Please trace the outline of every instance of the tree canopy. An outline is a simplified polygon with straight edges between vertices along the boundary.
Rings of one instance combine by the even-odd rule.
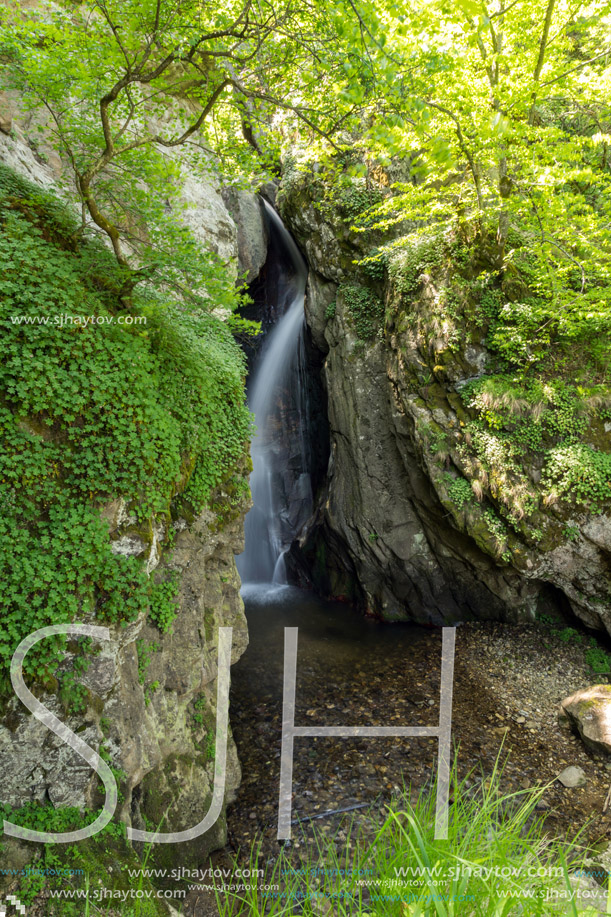
[[[410,165],[390,198],[365,222],[382,227],[409,219],[420,223],[422,230],[451,219],[496,236],[498,270],[513,270],[517,258],[529,287],[528,320],[523,332],[531,345],[537,336],[545,343],[552,320],[568,335],[609,331],[610,232],[611,44],[609,40],[610,4],[604,0],[575,4],[565,0],[480,2],[476,0],[403,4],[400,11],[393,4],[354,3],[361,29],[361,43],[371,61],[370,106],[359,143],[370,172],[398,160]],[[350,90],[353,100],[362,98],[364,81]],[[522,355],[525,361],[533,348],[524,346]]]
[[[530,249],[529,286],[539,305],[531,310],[530,332],[544,335],[552,312],[569,334],[585,323],[591,333],[606,329],[610,278],[609,145],[611,138],[609,2],[573,3],[568,0],[438,0],[397,4],[388,0],[223,0],[84,0],[42,1],[30,10],[17,2],[2,9],[1,45],[5,84],[19,89],[26,105],[47,112],[43,129],[71,166],[74,191],[83,206],[84,222],[105,232],[127,273],[126,288],[160,273],[182,291],[195,289],[197,272],[210,283],[212,258],[198,249],[167,203],[179,194],[182,167],[219,170],[226,181],[258,184],[278,171],[282,152],[307,147],[307,155],[369,178],[400,162],[400,178],[368,224],[386,227],[409,218],[424,227],[451,219],[470,223],[496,236],[498,269],[511,269],[516,255],[515,230]]]
[[[300,0],[229,0],[219,3],[184,0],[94,0],[56,4],[43,1],[30,11],[17,2],[2,11],[0,46],[4,61],[4,85],[18,90],[27,106],[46,113],[40,129],[71,166],[74,190],[83,207],[84,220],[108,235],[118,262],[127,269],[138,265],[138,276],[149,276],[162,262],[165,269],[181,260],[196,261],[195,252],[168,212],[167,200],[179,194],[181,169],[187,161],[191,169],[217,169],[231,182],[264,180],[277,169],[283,113],[331,144],[346,113],[331,88],[342,78],[341,42],[336,30],[344,12]],[[136,279],[130,270],[129,284]]]

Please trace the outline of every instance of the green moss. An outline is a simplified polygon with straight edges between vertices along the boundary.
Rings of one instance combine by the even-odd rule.
[[[122,895],[121,913],[129,917],[159,917],[168,913],[160,900],[155,898],[151,881],[147,877],[131,878],[128,870],[139,870],[141,862],[132,846],[128,845],[123,824],[113,822],[93,837],[72,845],[30,845],[32,860],[22,871],[29,874],[17,877],[17,887],[14,892],[28,910],[35,903],[39,908],[43,897],[45,913],[53,917],[81,917],[85,913],[105,912],[111,901],[117,906],[117,900],[94,897],[101,888],[114,892],[143,889],[150,891],[150,897],[143,895],[135,911]],[[34,829],[61,832],[79,829],[92,822],[99,813],[87,811],[83,813],[73,807],[56,808],[30,803],[18,809],[0,805],[0,815],[20,825]],[[86,898],[49,898],[49,890],[81,891],[90,890],[90,903],[86,904]]]

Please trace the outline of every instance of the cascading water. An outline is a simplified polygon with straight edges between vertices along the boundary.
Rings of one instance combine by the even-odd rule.
[[[250,407],[254,414],[257,431],[251,446],[253,470],[250,480],[253,504],[245,523],[245,550],[236,560],[242,583],[286,583],[283,556],[299,529],[310,516],[313,505],[307,442],[309,406],[306,370],[304,301],[307,277],[306,265],[295,243],[275,211],[266,204],[270,228],[270,245],[280,248],[289,267],[282,270],[278,285],[277,323],[269,334],[256,363],[249,395]]]

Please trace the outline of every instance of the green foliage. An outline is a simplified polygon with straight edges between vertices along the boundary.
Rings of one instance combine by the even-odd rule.
[[[571,542],[575,542],[579,540],[580,530],[578,526],[573,524],[567,523],[563,530],[563,534],[566,539]]]
[[[215,526],[220,527],[236,519],[241,512],[245,502],[250,496],[249,484],[246,475],[252,468],[249,456],[245,456],[246,461],[238,466],[236,470],[225,477],[216,488],[209,506],[216,515],[217,519]]]
[[[427,444],[429,453],[439,461],[444,461],[448,455],[448,437],[445,431],[435,424],[429,423],[421,423],[419,426],[419,432],[424,438]]]
[[[556,448],[549,451],[542,479],[550,494],[563,498],[575,505],[581,505],[598,512],[611,498],[611,454],[599,451],[583,443],[579,443]]]
[[[146,687],[145,692],[145,706],[148,706],[154,693],[160,686],[160,681],[156,680]]]
[[[208,703],[206,697],[202,696],[195,701],[193,705],[194,711],[192,715],[192,718],[195,723],[199,725],[203,724],[204,720],[204,715],[202,711],[206,710],[208,707]]]
[[[0,257],[4,266],[0,282],[0,434],[3,442],[0,457],[0,601],[4,614],[0,630],[0,660],[7,661],[19,640],[41,626],[75,619],[92,612],[103,621],[131,620],[148,610],[153,589],[155,614],[162,627],[169,625],[171,598],[164,587],[155,591],[139,559],[115,554],[100,509],[110,501],[122,496],[144,532],[157,514],[168,516],[181,502],[196,512],[242,456],[250,431],[250,416],[244,405],[244,360],[223,322],[199,310],[190,312],[152,290],[134,300],[133,315],[146,318],[146,325],[118,323],[123,311],[116,294],[122,275],[104,249],[92,243],[76,244],[70,217],[54,199],[0,168]],[[54,638],[27,656],[25,669],[42,676],[64,641]],[[55,316],[94,316],[104,323],[62,324]]]
[[[597,645],[596,640],[592,638],[590,648],[586,651],[585,656],[586,661],[594,673],[599,674],[609,674],[611,671],[611,658],[607,652],[601,647]]]
[[[417,235],[401,239],[388,254],[389,262],[389,275],[395,288],[401,296],[409,300],[417,291],[420,281],[420,277],[442,264],[448,253],[448,243],[444,234],[432,232],[429,236],[422,237]]]
[[[71,806],[65,806],[57,808],[37,802],[30,802],[19,808],[14,808],[8,805],[0,803],[0,815],[2,819],[10,820],[25,828],[39,831],[56,832],[64,832],[77,830],[90,824],[101,813],[97,811],[82,812],[79,808]],[[118,840],[125,837],[125,825],[120,822],[111,822],[99,832],[101,837],[110,837]]]
[[[95,913],[116,914],[117,896],[121,902],[121,917],[161,917],[167,912],[155,898],[155,893],[149,881],[139,871],[143,863],[126,839],[124,823],[113,821],[92,838],[72,845],[43,844],[40,859],[34,859],[24,867],[22,874],[16,876],[17,887],[16,894],[29,911],[31,906],[36,911],[44,901],[44,913],[58,917],[81,917]],[[37,803],[29,803],[17,809],[0,804],[0,819],[5,818],[31,829],[61,832],[83,828],[93,821],[100,812],[67,807],[57,808]],[[53,899],[49,896],[50,889],[91,891],[89,896],[70,901],[69,897]],[[111,890],[123,890],[124,894],[117,894],[114,901],[95,897],[101,887]],[[139,875],[138,880],[129,878],[128,868]],[[113,770],[118,780],[125,779],[125,775]],[[138,895],[138,890],[144,887],[147,891]],[[145,851],[144,866],[148,859]],[[133,907],[126,903],[133,900]],[[131,887],[134,891],[133,895],[128,891]]]
[[[379,333],[382,327],[384,316],[384,305],[380,298],[366,287],[355,284],[341,284],[337,293],[342,295],[358,337],[363,342],[369,342]]]
[[[567,643],[574,643],[578,644],[582,642],[582,636],[576,629],[569,627],[562,629],[558,634],[558,637],[562,642]]]
[[[454,478],[447,474],[446,478],[448,485],[448,496],[456,506],[460,509],[473,501],[473,491],[469,482],[464,478]]]
[[[59,699],[71,715],[84,714],[87,708],[89,699],[89,692],[79,681],[80,677],[88,670],[93,655],[91,647],[92,643],[90,637],[72,642],[68,647],[72,652],[69,667],[65,663],[61,664],[56,671],[56,675],[59,685]]]
[[[214,729],[209,729],[206,734],[204,745],[204,754],[207,760],[212,761],[215,759],[216,742],[216,738]]]
[[[144,686],[145,705],[148,706],[153,695],[159,686],[159,681],[157,680],[147,684],[147,673],[154,653],[158,652],[160,648],[160,644],[154,641],[149,643],[139,638],[136,642],[136,648],[138,663],[138,680],[140,684]]]
[[[352,183],[342,190],[338,196],[337,200],[340,211],[348,222],[352,222],[359,216],[381,201],[382,197],[380,190],[373,188],[368,188],[359,183]]]
[[[168,633],[177,614],[177,603],[179,584],[177,573],[173,573],[169,578],[152,586],[150,592],[150,603],[149,618],[159,629],[163,633]]]
[[[502,300],[501,292],[497,289],[493,289],[486,285],[478,291],[477,302],[477,311],[475,317],[475,324],[479,326],[485,326],[490,329],[495,329],[500,312]],[[493,332],[489,337],[494,340]]]
[[[550,631],[552,635],[564,643],[580,647],[583,652],[585,661],[595,674],[611,674],[611,656],[598,641],[595,636],[590,637],[586,646],[583,632],[572,627],[559,628],[556,621],[547,615],[541,614],[537,616],[540,623]]]
[[[203,751],[205,756],[208,761],[213,761],[216,751],[216,725],[214,721],[206,730],[203,742]],[[191,717],[195,726],[203,726],[205,721],[209,705],[206,697],[203,695],[194,702]]]
[[[384,280],[389,263],[388,253],[375,249],[371,254],[357,263],[361,273],[372,280],[380,282]]]
[[[581,386],[570,383],[561,378],[525,377],[515,373],[491,375],[464,386],[461,392],[463,404],[476,415],[476,420],[467,426],[471,446],[464,451],[478,456],[489,470],[520,476],[522,459],[529,453],[539,454],[543,461],[542,490],[547,501],[560,499],[593,511],[599,511],[611,497],[611,456],[582,441],[588,436],[593,424],[599,422],[599,408],[609,397],[608,385]],[[565,537],[575,541],[579,530],[572,526],[564,530]]]
[[[216,726],[214,720],[211,725],[206,730],[203,741],[203,751],[207,760],[214,760],[215,756],[216,742]],[[202,696],[194,702],[193,706],[192,721],[195,726],[200,727],[204,725],[206,714],[208,710],[209,704],[205,696]]]
[[[136,647],[138,663],[138,679],[141,686],[145,683],[147,673],[153,654],[159,651],[160,647],[159,643],[155,642],[148,643],[141,639],[136,640]]]
[[[510,562],[512,558],[511,551],[509,550],[507,541],[508,535],[507,527],[502,519],[497,515],[493,509],[489,508],[484,510],[483,515],[485,524],[488,531],[495,541],[497,546],[497,554],[506,562]]]
[[[88,690],[82,685],[77,683],[75,675],[71,672],[67,672],[64,676],[62,685],[59,694],[60,701],[65,705],[71,715],[83,714],[87,711],[88,697]]]
[[[394,301],[401,301],[400,327],[417,333],[419,346],[439,342],[439,352],[455,350],[464,343],[484,344],[490,356],[485,371],[491,374],[472,388],[462,453],[466,478],[478,471],[478,483],[515,529],[526,516],[529,541],[542,541],[548,532],[534,519],[542,489],[544,505],[559,500],[596,512],[608,505],[610,493],[608,452],[599,424],[610,400],[611,342],[611,205],[609,59],[604,53],[608,8],[604,0],[572,9],[563,1],[550,4],[519,0],[504,11],[501,30],[485,7],[478,11],[473,4],[434,5],[406,19],[385,3],[359,9],[366,25],[364,38],[374,74],[362,135],[345,154],[345,162],[360,161],[366,186],[378,179],[385,188],[383,199],[354,218],[358,229],[388,231],[395,226],[401,235],[360,262],[361,269],[379,267],[386,256]],[[419,314],[417,295],[424,275],[433,276],[423,316]],[[402,66],[410,73],[409,85],[395,79]],[[429,381],[436,368],[427,366],[421,378]],[[445,358],[434,364],[442,372]]]
[[[537,612],[536,616],[536,620],[543,626],[549,628],[553,627],[556,622],[554,617],[545,613]]]
[[[461,393],[463,402],[476,413],[491,429],[511,431],[512,440],[536,451],[544,451],[546,443],[578,442],[586,432],[595,409],[596,399],[590,409],[587,403],[588,397],[596,391],[573,385],[562,379],[523,378],[518,375],[499,374],[488,376],[464,387]]]
[[[212,173],[239,187],[258,186],[277,174],[284,137],[298,133],[313,151],[329,146],[326,140],[359,120],[352,97],[357,86],[363,100],[366,92],[359,75],[361,58],[372,77],[366,51],[358,42],[360,23],[355,9],[344,0],[331,5],[294,0],[279,0],[271,14],[267,6],[235,0],[203,4],[194,0],[164,0],[163,16],[152,0],[85,0],[76,4],[43,0],[33,9],[4,4],[0,18],[1,88],[19,91],[22,106],[48,118],[54,129],[42,132],[44,143],[55,148],[72,174],[64,187],[111,242],[118,262],[128,271],[130,287],[162,276],[168,288],[180,292],[182,299],[203,301],[201,277],[210,295],[210,266],[215,259],[201,248],[181,217],[187,205],[179,200],[184,169],[208,183]],[[356,199],[346,199],[347,213],[360,206]],[[365,192],[364,205],[373,199]],[[129,305],[129,289],[123,299]]]
[[[580,440],[588,427],[589,421],[576,387],[561,380],[554,385],[548,387],[550,409],[544,414],[544,423],[552,437],[556,437],[559,442],[576,442]]]
[[[610,122],[608,100],[609,61],[604,54],[607,7],[605,0],[571,9],[565,0],[552,3],[519,1],[503,11],[503,28],[498,30],[494,14],[473,4],[433,5],[406,19],[384,2],[363,10],[367,25],[365,40],[375,73],[369,119],[360,143],[370,163],[392,175],[399,172],[388,165],[393,156],[402,162],[401,177],[374,214],[367,213],[367,225],[385,229],[408,225],[413,236],[430,233],[436,226],[451,226],[484,239],[490,262],[509,279],[515,278],[510,294],[481,305],[494,321],[489,338],[510,364],[525,367],[569,342],[594,340],[608,334],[611,318],[609,288],[611,257],[609,226],[611,173],[608,152]],[[409,86],[395,79],[402,68],[410,73]],[[378,30],[386,35],[384,45],[377,39]],[[406,283],[407,294],[413,286],[414,277]]]
[[[326,307],[325,314],[325,321],[331,321],[335,317],[337,305],[335,299]]]

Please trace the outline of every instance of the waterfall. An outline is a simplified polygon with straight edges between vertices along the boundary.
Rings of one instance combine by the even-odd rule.
[[[280,317],[268,335],[256,362],[249,394],[249,405],[254,414],[257,431],[251,446],[253,469],[250,480],[253,504],[245,523],[245,550],[236,560],[243,583],[286,583],[283,555],[311,513],[313,502],[309,468],[308,417],[310,411],[306,370],[304,301],[307,277],[306,265],[294,241],[273,209],[265,203],[270,226],[270,247],[279,246],[289,267],[282,270],[278,287],[277,313]]]

